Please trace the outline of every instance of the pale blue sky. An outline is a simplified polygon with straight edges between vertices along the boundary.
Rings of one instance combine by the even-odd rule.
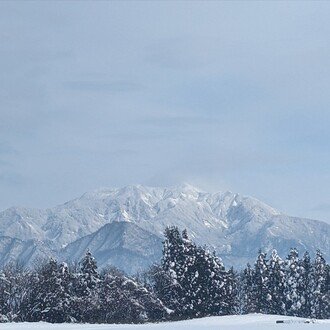
[[[0,9],[0,209],[16,205],[38,207],[52,206],[101,186],[122,186],[128,184],[167,185],[188,182],[207,190],[230,190],[254,196],[289,214],[330,220],[330,2],[133,2],[63,2],[2,2]]]

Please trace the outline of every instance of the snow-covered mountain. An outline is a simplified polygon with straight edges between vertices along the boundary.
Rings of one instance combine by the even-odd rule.
[[[122,269],[129,273],[133,273],[146,265],[159,261],[161,257],[162,246],[162,242],[161,238],[141,228],[133,223],[127,222],[113,222],[105,225],[96,232],[78,239],[63,249],[63,255],[66,260],[71,261],[81,260],[87,249],[91,250],[98,261],[98,265],[102,267],[110,264]]]
[[[19,239],[6,236],[0,236],[0,267],[8,263],[13,263],[18,265],[35,264],[40,261],[42,261],[50,257],[57,257],[57,252],[50,249],[49,245],[41,241],[31,239],[29,240],[23,241]]]
[[[291,247],[296,247],[302,252],[306,250],[314,251],[319,247],[328,257],[330,253],[330,225],[320,221],[292,217],[284,214],[256,199],[229,192],[210,193],[201,191],[189,185],[183,185],[172,188],[148,187],[137,185],[114,189],[101,189],[86,193],[79,198],[47,210],[41,210],[13,207],[0,213],[0,235],[1,239],[0,264],[8,259],[6,251],[13,248],[3,236],[14,238],[22,245],[29,243],[34,245],[34,254],[39,257],[47,252],[57,254],[60,259],[66,258],[70,260],[80,258],[86,249],[90,248],[103,266],[112,263],[127,271],[132,272],[142,268],[158,259],[161,253],[161,241],[164,228],[169,225],[175,225],[182,229],[187,228],[192,238],[199,244],[205,244],[216,250],[226,263],[237,265],[250,261],[256,256],[257,250],[261,247],[268,251],[274,247],[284,256]],[[11,259],[15,258],[15,248],[11,254]],[[25,261],[32,262],[32,256]],[[17,251],[17,258],[21,255]]]

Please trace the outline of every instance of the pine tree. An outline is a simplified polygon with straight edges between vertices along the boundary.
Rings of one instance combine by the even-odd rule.
[[[239,314],[240,309],[239,306],[239,285],[238,283],[240,278],[239,277],[239,273],[235,272],[233,267],[231,267],[227,273],[227,279],[225,287],[226,293],[224,298],[227,303],[227,307],[225,311],[225,314],[236,315],[234,314]]]
[[[329,312],[330,306],[329,291],[327,285],[327,269],[325,260],[321,252],[318,250],[316,254],[315,260],[313,265],[312,276],[312,287],[311,310],[311,316],[315,318],[329,318],[330,314]]]
[[[9,321],[20,321],[20,315],[21,305],[22,301],[29,289],[30,283],[29,279],[30,275],[29,271],[25,269],[17,263],[9,263],[3,268],[3,273],[7,281],[6,289],[8,293],[7,296],[7,303],[9,310],[7,317]]]
[[[23,313],[25,320],[34,322],[41,321],[56,323],[69,322],[73,320],[70,310],[70,294],[67,287],[64,285],[63,276],[59,270],[61,269],[58,265],[56,260],[50,259],[47,263],[41,266],[39,270],[31,274],[29,291],[25,297],[24,301],[22,303],[21,313]]]
[[[328,263],[326,266],[326,273],[325,290],[325,301],[328,307],[324,306],[326,307],[324,315],[325,320],[326,319],[330,319],[330,266]]]
[[[235,275],[230,272],[226,272],[225,268],[222,262],[215,254],[210,252],[206,250],[206,258],[208,265],[208,269],[204,274],[208,277],[207,292],[208,290],[207,299],[207,306],[208,304],[207,314],[203,315],[225,315],[232,314],[235,308],[236,300],[236,290]],[[203,269],[200,270],[203,272]]]
[[[303,305],[304,300],[302,294],[303,278],[302,273],[303,275],[303,270],[300,263],[298,256],[298,251],[295,249],[291,249],[286,261],[286,278],[285,289],[286,313],[288,315],[294,316],[298,316]]]
[[[148,321],[165,320],[168,315],[168,311],[161,301],[151,292],[144,287],[133,280],[128,278],[122,274],[118,273],[108,272],[104,276],[100,290],[99,299],[100,309],[101,307],[99,322],[110,323],[138,323]]]
[[[147,271],[144,275],[143,279],[145,287],[154,292],[158,297],[161,301],[165,302],[168,307],[169,305],[168,300],[167,295],[168,297],[168,292],[172,286],[172,278],[171,278],[169,273],[167,273],[161,265],[153,264]]]
[[[200,317],[204,316],[229,314],[232,309],[232,286],[229,290],[228,276],[222,263],[218,257],[213,253],[210,253],[206,248],[196,247],[192,250],[194,253],[194,257],[189,259],[193,260],[193,264],[188,269],[186,275],[186,289],[185,303],[183,307],[186,312],[187,317]]]
[[[10,308],[9,303],[10,293],[9,289],[10,283],[9,279],[7,279],[6,275],[2,272],[0,272],[0,323],[9,321],[8,314],[9,316]]]
[[[58,270],[59,291],[57,292],[57,296],[60,302],[59,307],[59,311],[61,312],[64,322],[77,322],[73,315],[72,310],[74,296],[73,283],[73,276],[70,271],[68,265],[64,262],[59,265]]]
[[[74,318],[80,321],[85,322],[89,322],[93,323],[97,321],[99,311],[98,310],[98,290],[101,283],[98,272],[97,268],[97,263],[95,259],[89,250],[87,250],[85,256],[80,262],[80,272],[75,276],[74,283],[74,300],[73,302]]]
[[[243,314],[253,313],[257,313],[257,308],[255,299],[254,288],[254,271],[249,263],[248,263],[241,276],[241,290],[242,294],[241,303],[241,310]]]
[[[97,264],[95,259],[92,255],[89,249],[87,251],[84,257],[81,262],[81,278],[83,286],[83,288],[86,291],[82,294],[87,294],[87,295],[94,290],[97,286],[99,282],[99,275],[97,269]]]
[[[278,255],[276,250],[273,250],[271,256],[269,260],[268,271],[267,291],[270,296],[268,300],[268,314],[274,314],[285,315],[285,299],[284,295],[285,277],[284,261]]]
[[[184,240],[177,227],[169,227],[165,229],[165,239],[163,243],[163,252],[162,265],[165,275],[168,280],[168,286],[163,289],[161,298],[169,308],[175,311],[178,317],[182,317],[182,312],[185,296],[185,291],[183,286],[184,276],[187,271],[187,262],[186,257],[187,251]]]
[[[233,308],[232,304],[233,302],[232,296],[234,291],[234,283],[230,290],[225,286],[228,281],[228,276],[221,261],[214,253],[210,253],[206,248],[198,247],[189,239],[186,230],[181,234],[176,227],[166,228],[162,263],[163,273],[163,281],[157,280],[158,286],[161,282],[166,285],[161,288],[161,297],[167,306],[175,311],[175,316],[179,318],[186,318],[199,317],[209,315],[229,314]]]
[[[309,253],[305,252],[303,257],[301,261],[300,260],[301,272],[301,283],[300,288],[301,292],[300,293],[302,306],[301,307],[298,315],[302,317],[310,317],[311,315],[311,305],[312,291],[313,289],[311,285],[312,285],[312,266]]]
[[[254,300],[255,308],[255,312],[267,314],[270,309],[271,295],[269,291],[269,284],[268,286],[269,278],[269,272],[267,264],[266,254],[259,250],[259,254],[255,263],[252,285],[253,291],[253,295],[252,299]]]

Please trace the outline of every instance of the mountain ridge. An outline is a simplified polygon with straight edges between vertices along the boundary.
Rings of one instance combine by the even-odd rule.
[[[212,193],[203,191],[188,184],[172,187],[149,187],[141,185],[132,185],[119,188],[107,188],[95,189],[67,202],[48,209],[33,209],[18,207],[12,207],[0,212],[0,237],[7,236],[19,239],[24,242],[32,239],[36,242],[41,242],[62,259],[64,253],[67,259],[73,260],[71,256],[64,252],[70,246],[79,246],[78,241],[95,241],[95,234],[103,228],[102,236],[110,229],[106,225],[116,223],[131,223],[121,231],[115,225],[110,227],[118,231],[117,235],[122,239],[127,234],[134,243],[133,228],[151,242],[153,235],[161,240],[165,226],[174,225],[182,229],[186,228],[193,240],[202,245],[206,244],[217,252],[228,265],[251,261],[260,247],[268,251],[274,248],[278,249],[280,254],[285,255],[291,247],[313,252],[319,247],[328,258],[330,253],[329,248],[330,226],[325,222],[289,216],[254,198],[229,191]],[[140,252],[135,256],[134,245],[127,250],[124,245],[109,249],[108,260],[118,260],[118,264],[124,263],[130,272],[146,267],[160,254],[153,249],[152,243],[145,245],[141,240],[135,242],[135,250]],[[3,263],[6,248],[3,243],[2,251],[0,248],[0,264]],[[149,250],[153,251],[153,256],[149,261],[145,252]],[[36,243],[35,254],[39,257],[40,244]],[[107,262],[103,252],[101,265],[105,266]],[[135,267],[130,267],[129,263],[130,253]],[[42,255],[48,249],[43,249]],[[116,238],[112,235],[111,241]],[[96,252],[101,251],[99,246]]]

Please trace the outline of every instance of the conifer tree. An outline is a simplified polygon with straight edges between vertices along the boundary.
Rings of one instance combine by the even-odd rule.
[[[194,253],[195,255],[192,259],[194,263],[187,273],[187,282],[191,284],[186,286],[188,287],[187,293],[184,306],[190,313],[187,313],[188,317],[199,317],[213,315],[229,314],[232,309],[232,297],[233,287],[229,287],[228,276],[222,263],[218,257],[213,253],[211,253],[205,248],[195,246]]]
[[[242,294],[241,305],[241,309],[243,314],[252,313],[256,313],[257,311],[256,303],[255,299],[254,290],[254,271],[249,263],[248,263],[241,276],[241,286]]]
[[[82,289],[84,290],[83,295],[87,295],[91,293],[97,286],[99,282],[99,275],[97,269],[97,263],[95,259],[92,255],[90,251],[91,250],[87,250],[85,255],[83,259],[81,261],[81,277]]]
[[[253,281],[252,285],[253,291],[253,296],[255,307],[255,312],[262,313],[267,313],[270,308],[271,294],[270,296],[268,281],[269,283],[269,272],[267,264],[266,254],[259,250],[259,254],[255,263]]]
[[[315,260],[313,264],[312,285],[311,310],[311,316],[315,318],[329,318],[330,314],[329,310],[330,308],[330,302],[329,289],[327,286],[327,269],[325,260],[321,252],[318,250],[316,254]]]
[[[9,290],[10,283],[9,279],[7,279],[5,274],[4,272],[0,272],[0,323],[3,322],[7,322],[8,320],[8,315],[10,311],[9,301],[10,297],[10,288]]]
[[[98,270],[97,263],[95,259],[92,255],[90,251],[91,250],[87,250],[85,255],[80,262],[80,271],[75,277],[75,298],[74,303],[75,318],[81,321],[86,322],[88,321],[93,323],[97,321],[98,315],[98,290],[101,283],[99,276]]]
[[[7,317],[8,321],[20,321],[20,316],[21,304],[28,291],[31,284],[29,280],[30,276],[30,272],[17,263],[9,263],[3,268],[3,273],[6,279],[7,301],[7,305],[9,309],[9,313],[7,313]]]
[[[267,301],[268,308],[267,312],[270,314],[276,314],[283,315],[285,312],[285,299],[284,295],[285,277],[285,273],[284,262],[278,255],[276,250],[273,250],[271,256],[269,260],[268,271],[269,277],[268,275],[267,288],[268,294],[270,295]]]
[[[184,287],[182,285],[184,281],[184,277],[186,270],[187,261],[185,256],[187,252],[182,235],[180,233],[177,227],[167,227],[164,234],[165,238],[163,245],[163,250],[162,267],[168,280],[167,287],[163,289],[161,298],[170,309],[175,310],[178,317],[182,317],[183,302],[185,295]]]
[[[185,230],[181,235],[176,227],[166,228],[162,264],[163,271],[165,275],[163,283],[167,282],[167,286],[162,289],[162,298],[166,305],[174,310],[177,317],[181,318],[202,317],[200,316],[226,314],[230,312],[233,307],[230,305],[233,286],[229,294],[226,288],[226,283],[228,276],[220,259],[210,252],[206,248],[198,247],[189,239]]]
[[[328,264],[326,264],[326,273],[325,290],[325,301],[327,306],[324,307],[326,307],[324,315],[325,320],[326,319],[330,319],[330,265]]]
[[[300,295],[301,297],[301,301],[302,305],[299,311],[298,315],[302,317],[310,317],[311,313],[311,306],[312,290],[312,266],[310,256],[308,252],[305,252],[301,261],[300,260],[301,270],[301,283],[300,287],[301,291]]]
[[[168,311],[161,301],[151,292],[133,280],[128,278],[119,272],[107,272],[104,276],[100,290],[99,298],[100,310],[100,314],[99,322],[112,323],[137,323],[147,321],[165,320],[168,315]]]
[[[303,305],[303,297],[302,293],[303,279],[303,275],[302,277],[303,272],[298,256],[298,251],[295,249],[291,249],[289,254],[286,260],[286,276],[285,289],[286,313],[288,315],[294,316],[298,316]]]
[[[32,275],[30,279],[31,283],[31,287],[22,304],[22,312],[25,313],[25,317],[27,321],[44,321],[54,323],[70,322],[72,319],[70,313],[70,294],[63,285],[64,284],[61,278],[61,274],[59,271],[59,267],[56,260],[51,258],[46,264],[42,265],[40,269]]]
[[[224,298],[227,303],[227,309],[225,310],[225,314],[229,314],[233,315],[235,314],[239,314],[240,309],[239,302],[239,284],[238,284],[240,277],[239,279],[239,274],[235,272],[233,267],[231,267],[227,273],[227,279],[225,287],[226,293]]]

